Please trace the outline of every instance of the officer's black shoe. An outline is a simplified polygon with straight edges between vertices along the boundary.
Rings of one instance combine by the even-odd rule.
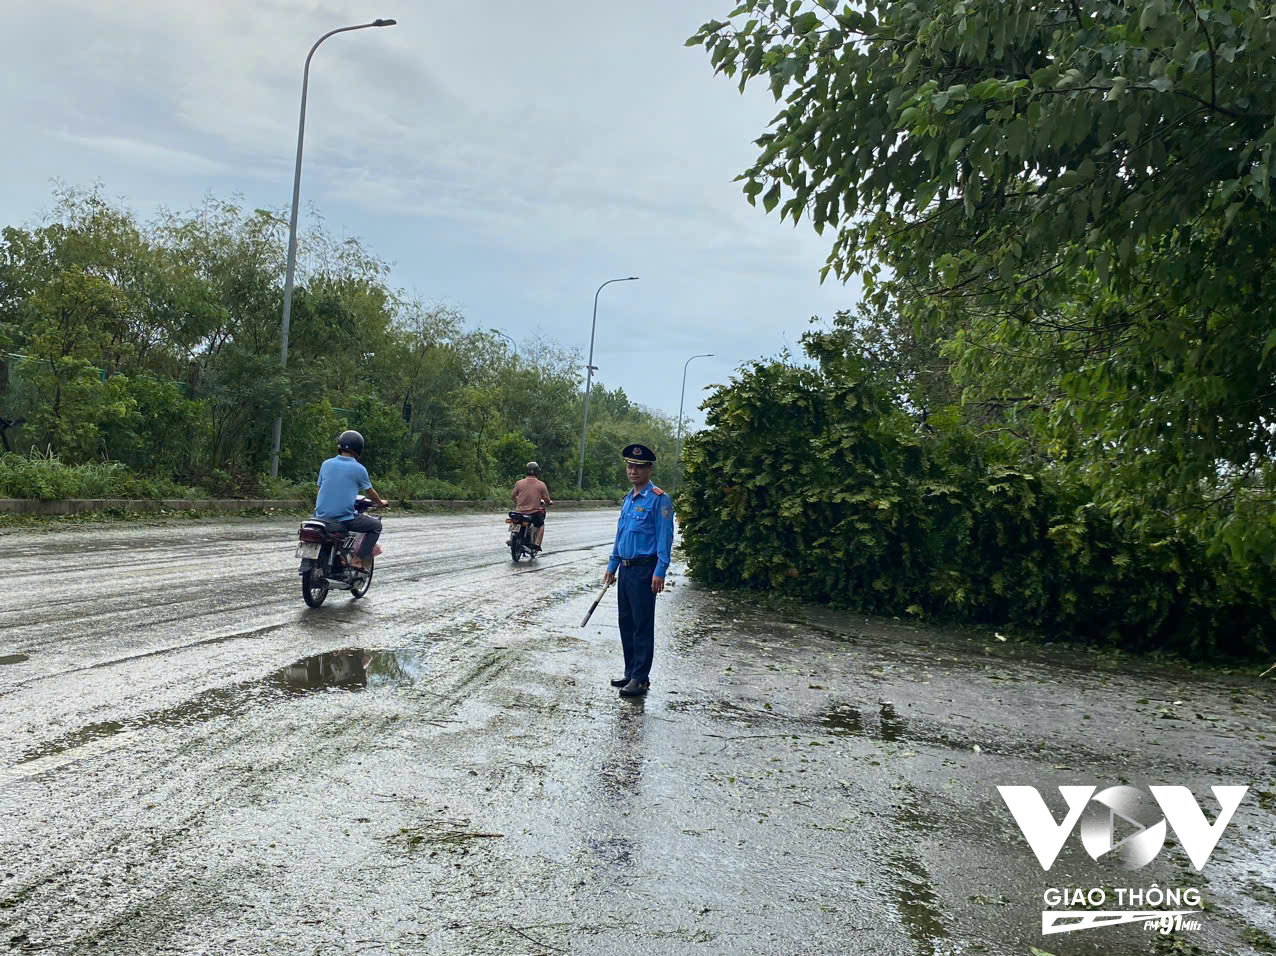
[[[649,683],[643,682],[641,683],[636,680],[631,680],[619,689],[619,694],[623,697],[638,697],[646,694],[649,687]]]
[[[611,686],[618,688],[623,687],[629,683],[629,678],[625,677],[615,679],[611,679],[610,682]]]

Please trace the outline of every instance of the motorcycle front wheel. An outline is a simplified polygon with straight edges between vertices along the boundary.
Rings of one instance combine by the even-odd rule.
[[[315,584],[312,580],[312,571],[301,576],[301,590],[303,599],[308,607],[317,608],[322,605],[327,596],[329,589],[326,578],[320,577],[320,584]]]

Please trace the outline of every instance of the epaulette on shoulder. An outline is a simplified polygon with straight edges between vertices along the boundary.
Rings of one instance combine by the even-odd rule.
[[[663,495],[666,493],[659,487],[653,485],[653,493],[657,495]]]

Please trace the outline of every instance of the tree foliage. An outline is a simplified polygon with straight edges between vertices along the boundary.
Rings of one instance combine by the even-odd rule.
[[[741,83],[764,82],[783,104],[742,178],[748,200],[835,232],[825,273],[863,278],[875,305],[940,336],[968,399],[1004,408],[1008,427],[1032,430],[1043,455],[1089,489],[1104,512],[1135,532],[1168,520],[1240,563],[1276,564],[1276,319],[1276,291],[1269,266],[1276,248],[1271,186],[1276,123],[1276,16],[1270,4],[1235,0],[960,0],[954,3],[745,0],[723,21],[709,21],[687,43],[705,45],[713,66]]]

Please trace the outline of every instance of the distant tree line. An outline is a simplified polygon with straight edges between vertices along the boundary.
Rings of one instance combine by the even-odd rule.
[[[285,482],[311,482],[342,428],[355,427],[368,439],[367,465],[405,494],[485,494],[512,481],[529,458],[540,461],[555,493],[569,494],[575,486],[583,399],[579,355],[546,339],[522,343],[517,355],[500,335],[469,329],[457,309],[428,305],[392,287],[390,267],[356,239],[336,239],[318,222],[300,237],[287,369],[279,361],[279,335],[287,228],[283,216],[211,197],[189,212],[162,211],[149,223],[94,189],[57,187],[52,211],[37,225],[5,228],[0,237],[0,418],[26,421],[5,433],[13,450],[68,464],[119,462],[136,476],[197,486],[211,494],[260,493],[267,487],[272,421],[284,413],[280,477]],[[611,491],[624,484],[616,449],[638,439],[671,456],[675,424],[669,417],[632,403],[621,389],[594,385],[583,482],[588,489]]]

